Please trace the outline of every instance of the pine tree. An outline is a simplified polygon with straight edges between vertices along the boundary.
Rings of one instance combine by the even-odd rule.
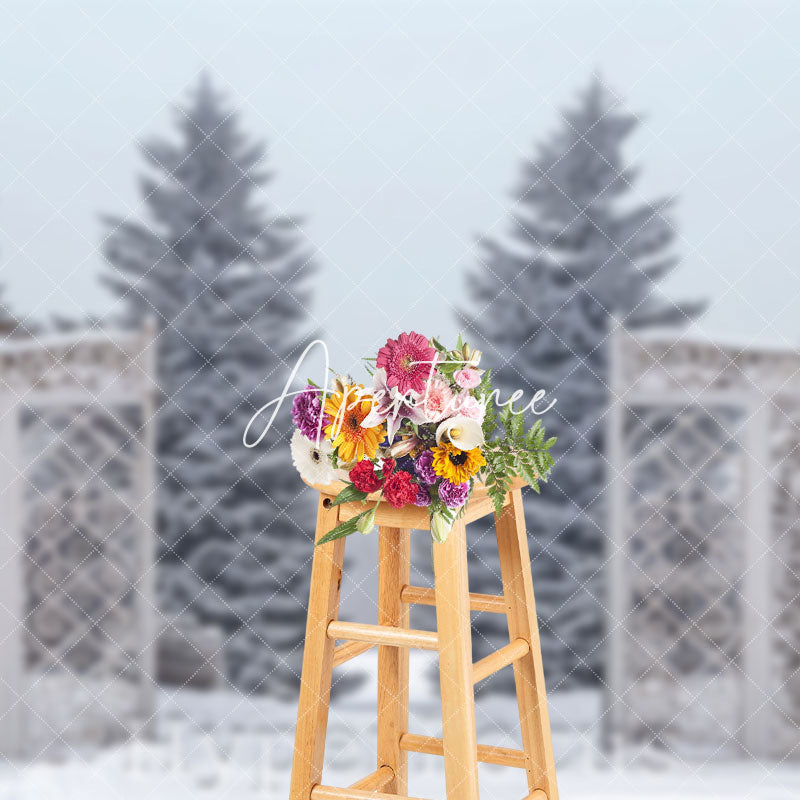
[[[5,298],[5,286],[0,284],[0,335],[7,337],[11,335],[18,327],[19,323],[15,316],[11,311],[9,306]]]
[[[628,327],[682,325],[700,310],[700,304],[675,303],[665,297],[657,285],[678,264],[671,247],[674,237],[669,201],[642,202],[633,187],[636,171],[624,164],[622,147],[638,123],[596,79],[581,96],[578,105],[564,114],[562,126],[526,165],[512,218],[512,234],[506,241],[482,240],[481,266],[468,277],[471,309],[460,318],[472,341],[486,352],[486,366],[496,366],[496,381],[506,399],[516,389],[523,389],[529,398],[534,389],[544,388],[558,403],[544,418],[549,435],[557,435],[556,466],[540,497],[528,492],[526,516],[533,549],[535,586],[549,685],[598,679],[601,669],[605,613],[602,564],[605,548],[603,493],[608,477],[603,453],[604,413],[608,402],[606,337],[614,314]],[[475,542],[476,574],[488,575],[484,588],[476,581],[476,591],[489,591],[499,572],[493,535]],[[478,619],[478,655],[502,634],[503,625],[487,614]]]
[[[0,335],[7,337],[11,335],[18,329],[19,323],[10,308],[5,298],[5,287],[0,285]]]
[[[204,77],[177,118],[178,137],[146,142],[141,151],[151,170],[140,182],[147,220],[109,219],[105,255],[111,267],[104,280],[124,302],[127,318],[134,323],[151,314],[159,321],[158,378],[163,400],[157,419],[157,455],[162,472],[157,504],[161,554],[158,596],[165,613],[186,614],[220,625],[232,638],[226,648],[228,676],[239,687],[276,690],[296,680],[304,628],[310,512],[288,457],[288,415],[282,415],[260,447],[249,450],[242,445],[242,433],[253,412],[279,394],[294,362],[310,337],[306,308],[310,296],[304,284],[313,270],[295,220],[270,212],[265,207],[265,147],[248,142],[224,99]]]

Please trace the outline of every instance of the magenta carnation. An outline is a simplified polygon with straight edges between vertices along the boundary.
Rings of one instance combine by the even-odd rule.
[[[417,496],[413,504],[420,507],[427,507],[431,505],[431,499],[428,488],[422,485],[417,485]]]
[[[305,390],[294,397],[291,414],[294,423],[304,436],[311,440],[316,440],[320,429],[320,417],[322,417],[322,430],[330,421],[330,416],[322,412],[321,391],[309,384]]]
[[[458,508],[464,505],[469,495],[470,490],[470,486],[469,482],[459,483],[453,483],[443,478],[438,488],[439,496],[448,508]]]
[[[386,383],[391,388],[396,387],[402,395],[407,395],[411,392],[422,393],[434,367],[433,363],[436,352],[425,337],[413,331],[409,333],[403,333],[395,340],[389,339],[377,354],[376,367],[386,369]]]
[[[431,485],[437,481],[438,477],[433,469],[433,454],[431,450],[425,450],[415,459],[414,466],[414,470],[420,481],[426,484]]]

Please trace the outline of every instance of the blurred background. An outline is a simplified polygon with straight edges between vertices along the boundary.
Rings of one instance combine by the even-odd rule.
[[[361,360],[403,330],[453,340],[458,332],[483,352],[505,395],[542,388],[559,401],[544,422],[558,439],[556,468],[541,497],[525,501],[561,791],[563,798],[797,798],[800,794],[800,413],[798,182],[800,178],[800,8],[793,2],[575,0],[558,3],[373,0],[88,2],[5,0],[0,9],[0,571],[0,798],[283,798],[287,796],[317,500],[290,467],[286,413],[256,450],[244,449],[241,434],[254,411],[279,394],[305,345],[322,337],[337,371],[363,376]],[[326,759],[328,784],[346,785],[374,769],[376,666],[368,654],[337,671]],[[376,621],[377,536],[349,541],[342,617]],[[479,741],[519,747],[513,681],[503,672],[477,687]],[[440,725],[435,658],[413,655],[411,728],[435,736]],[[499,563],[490,527],[476,523],[469,529],[472,591],[499,592]],[[505,800],[525,795],[523,774],[482,765],[482,798]],[[411,755],[412,795],[444,797],[440,759]],[[508,632],[489,614],[476,614],[473,639],[476,658],[503,644]],[[430,584],[430,542],[423,532],[415,540],[414,584]],[[318,357],[300,375],[322,379]],[[420,627],[436,621],[416,608]]]

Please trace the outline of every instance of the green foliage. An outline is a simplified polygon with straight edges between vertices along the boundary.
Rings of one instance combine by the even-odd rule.
[[[485,417],[482,424],[482,428],[485,440],[489,441],[497,427],[497,411],[494,402],[489,402],[489,397],[492,390],[491,379],[491,370],[487,369],[483,374],[481,382],[476,388],[475,395],[485,402]]]
[[[345,522],[340,524],[325,535],[317,542],[317,546],[321,545],[342,537],[352,534],[358,530],[359,522],[363,520],[370,514],[374,514],[375,508],[374,506]],[[343,488],[331,503],[331,507],[337,506],[349,502],[365,502],[368,494],[359,490],[353,484],[349,484]]]
[[[346,502],[363,501],[367,498],[368,494],[358,489],[352,484],[348,484],[336,497],[331,504],[332,506],[336,506]]]
[[[439,362],[436,367],[437,371],[450,380],[452,380],[454,373],[463,367],[463,363],[459,362],[455,363],[443,363]],[[455,362],[455,358],[452,353],[444,353],[444,360],[452,362]]]
[[[454,373],[465,366],[465,361],[463,352],[464,344],[461,334],[458,335],[456,349],[449,350],[435,337],[430,338],[430,342],[437,352],[437,360],[436,371],[449,380],[453,380]]]
[[[318,540],[317,545],[321,545],[326,544],[332,541],[349,535],[357,531],[359,522],[361,519],[374,512],[374,507],[367,510],[347,521],[338,525]]]
[[[496,418],[491,422],[489,435],[484,421],[484,432],[487,441],[482,450],[487,463],[484,470],[487,489],[498,514],[502,511],[504,498],[510,487],[514,477],[520,476],[539,494],[539,481],[546,481],[554,463],[550,450],[556,442],[556,437],[545,438],[546,433],[542,422],[539,418],[529,430],[525,430],[523,415],[512,413],[510,405],[504,406],[498,416],[490,403],[486,415],[491,407]],[[498,433],[498,420],[503,432]],[[497,433],[492,440],[488,436]]]
[[[431,518],[436,514],[442,517],[451,528],[455,520],[463,511],[463,507],[460,509],[450,509],[444,504],[438,496],[431,497],[431,505],[429,509]]]

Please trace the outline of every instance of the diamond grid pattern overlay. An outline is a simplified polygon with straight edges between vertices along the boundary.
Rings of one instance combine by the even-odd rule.
[[[442,287],[447,279],[452,279],[455,273],[456,264],[445,266],[439,273],[438,278],[432,279],[416,265],[409,260],[407,266],[409,271],[427,292],[435,293],[441,301],[444,307],[448,307],[450,303]],[[466,13],[464,9],[455,4],[450,4],[449,8],[455,23],[453,30],[457,37],[468,31],[480,34],[480,25],[482,16],[491,10],[487,7],[481,9],[479,13]],[[369,727],[352,727],[351,722],[344,717],[340,717],[341,722],[350,726],[347,744],[342,744],[340,753],[336,747],[328,748],[333,751],[329,753],[330,758],[334,763],[339,755],[354,741],[366,748],[370,745]],[[367,282],[363,280],[353,284],[352,290],[349,296],[339,304],[331,308],[326,308],[324,314],[313,319],[323,325],[337,313],[341,311],[347,301],[352,301],[352,297],[357,297],[364,302],[372,302],[365,288]],[[27,390],[13,390],[18,401],[28,414],[30,419],[35,420],[36,424],[46,426],[68,448],[67,439],[58,429],[48,425],[44,415],[36,411],[35,407],[26,400]],[[555,9],[551,15],[546,11],[538,10],[535,19],[536,25],[530,40],[533,41],[537,35],[556,35],[551,25],[553,19],[559,12]],[[710,269],[715,270],[728,287],[727,291],[713,299],[712,303],[718,303],[723,301],[728,293],[736,293],[742,301],[747,302],[746,296],[738,289],[737,285],[745,277],[746,273],[741,276],[738,280],[731,282],[711,264],[706,262],[705,265]],[[164,24],[179,37],[183,38],[179,28],[179,16],[172,18],[153,4],[147,2],[148,6],[163,19]],[[66,282],[70,275],[83,265],[78,265],[60,282],[56,281],[50,276],[43,272],[42,277],[52,288],[51,292],[60,294],[68,298],[68,293],[65,288]],[[377,5],[377,10],[385,16],[387,25],[392,31],[407,37],[398,25],[404,15],[393,15],[389,9]],[[18,172],[18,180],[27,183],[29,187],[41,195],[42,199],[52,207],[54,219],[59,217],[63,208],[49,202],[34,183],[22,172]],[[788,636],[784,640],[784,652],[782,657],[791,664],[795,664],[798,651]],[[759,36],[766,31],[785,40],[785,36],[780,30],[774,19],[765,17],[763,31],[756,32]],[[241,19],[242,23],[239,34],[248,28],[248,18],[242,15],[233,3],[229,4],[223,3],[221,4],[235,19]],[[315,20],[315,26],[311,31],[323,29],[327,18],[326,14],[319,14],[319,10],[315,8],[307,8],[308,16]],[[403,170],[388,163],[377,153],[373,151],[369,154],[377,159],[387,170],[391,177],[387,182],[393,178],[397,179]],[[796,600],[796,594],[793,595],[790,588],[784,596],[785,602],[781,610],[782,617],[792,617],[791,609]],[[547,106],[548,114],[558,111],[552,107],[550,96],[542,99],[539,105],[531,111],[530,117],[536,114],[541,114],[543,110],[542,106]],[[576,52],[576,65],[573,74],[578,74],[586,68],[586,62],[590,60],[593,54],[589,53],[583,58]],[[95,19],[86,14],[87,28],[86,36],[92,30],[96,29],[102,31],[102,19]],[[346,266],[333,263],[332,267],[336,272],[337,279],[343,281],[350,281]],[[614,15],[611,21],[614,31],[625,30],[626,16],[622,15],[618,16]],[[730,437],[723,437],[719,446],[708,453],[709,460],[715,457],[729,445]],[[378,312],[385,318],[387,326],[392,330],[399,326],[386,309],[378,308]],[[276,730],[270,719],[265,716],[263,722],[266,728],[278,734],[278,740],[287,736],[287,730]],[[498,133],[496,149],[502,146],[508,146],[510,140],[506,132],[498,129]],[[427,207],[429,219],[443,225],[447,224],[437,212],[436,208]],[[469,105],[473,102],[453,80],[444,75],[452,84],[454,91],[464,98],[464,103]],[[619,781],[621,792],[629,780],[622,774],[613,775],[609,772],[609,782]],[[19,104],[36,117],[37,115],[35,108],[23,96],[16,99]],[[781,558],[790,576],[796,577],[796,569],[791,567],[791,553]],[[625,552],[622,550],[612,555],[618,556],[622,555],[634,570],[640,569],[640,565]],[[663,444],[666,451],[672,453],[673,449],[665,435],[654,432],[656,439]],[[39,80],[45,80],[49,71],[56,69],[67,69],[64,65],[57,61],[50,64]],[[18,19],[8,33],[9,37],[26,27],[24,19]],[[727,57],[727,64],[726,69],[736,69],[737,53]],[[740,217],[735,206],[730,208],[730,212],[741,224],[747,228],[747,220]],[[115,198],[128,208],[129,214],[133,217],[142,210],[138,207],[129,207],[120,197]],[[765,330],[769,330],[771,326],[771,321],[752,306],[753,313],[757,314],[763,319]],[[757,233],[748,228],[748,232],[762,240],[766,251],[771,251],[770,243]],[[189,42],[183,39],[187,46],[194,50],[202,60],[212,60],[208,54],[201,54]],[[13,246],[22,253],[31,242],[13,242]],[[647,120],[643,120],[643,125],[658,140],[658,133]],[[765,777],[775,770],[775,766],[764,763],[763,772]],[[399,245],[386,240],[387,249],[393,253],[398,251]],[[76,759],[90,766],[79,750],[73,749],[74,755]],[[252,105],[249,109],[259,116],[259,120],[269,126],[268,121]],[[342,201],[348,204],[353,215],[359,215],[360,209],[349,204],[346,198],[342,197]],[[763,531],[752,531],[747,523],[742,523],[753,536],[759,537],[764,535]],[[430,67],[436,70],[437,66],[438,53],[430,57]],[[611,12],[607,11],[598,3],[590,4],[602,13],[611,16]],[[375,349],[380,342],[375,341],[365,345],[365,352]],[[92,478],[97,479],[100,473],[100,469],[88,467]],[[698,255],[702,260],[702,255],[699,251],[702,242],[696,248],[689,245],[693,255]],[[587,731],[576,731],[578,740],[586,741]],[[413,109],[405,108],[408,114],[415,118],[424,129],[424,124],[414,114]],[[770,96],[763,95],[762,107],[769,105],[772,101]],[[325,252],[326,242],[314,242],[318,250]],[[108,782],[106,787],[112,795],[118,794],[112,783]],[[671,352],[669,347],[666,352],[655,358],[659,363]],[[500,797],[504,795],[492,795],[490,788],[484,788],[484,794],[488,797]],[[288,59],[283,58],[282,61],[285,68],[291,71],[292,67]],[[559,486],[556,475],[550,488],[557,491]],[[136,136],[147,127],[148,120],[142,127],[140,131],[131,131],[132,136]],[[738,130],[734,129],[729,135],[729,140],[735,140]],[[97,172],[92,165],[84,163],[83,166],[93,173]],[[614,398],[627,407],[626,398],[618,396]],[[792,286],[793,300],[800,292],[797,287]],[[618,623],[627,629],[628,619],[621,619]],[[291,139],[288,135],[282,141],[291,148]],[[353,365],[357,364],[357,356],[362,355],[349,353],[352,358]],[[241,704],[250,702],[250,698],[244,695],[240,699]],[[353,138],[358,140],[359,132],[350,128]],[[53,131],[53,141],[58,141],[60,137],[58,131]],[[480,313],[488,314],[492,313],[491,304]],[[214,727],[220,727],[226,715],[214,723]],[[406,14],[418,7],[421,3],[416,3],[411,5]],[[715,495],[713,482],[710,487],[706,487],[713,497]],[[786,81],[787,86],[800,68],[788,77]],[[736,668],[735,659],[728,659],[729,666]],[[325,97],[317,94],[318,102],[326,103]],[[59,661],[58,654],[50,652],[49,657]],[[709,47],[718,49],[713,40],[709,39]],[[702,182],[702,178],[695,171],[693,178]],[[638,418],[636,407],[629,409],[632,414]],[[228,711],[229,715],[233,713],[237,704],[233,704]],[[31,611],[41,608],[44,604],[40,601]],[[674,752],[675,757],[679,760],[683,761],[680,752]],[[131,68],[140,68],[134,59],[131,63]],[[79,309],[81,304],[76,300],[69,300]],[[109,318],[119,309],[113,308],[109,310]],[[28,330],[37,342],[38,338],[34,330]],[[489,40],[485,39],[486,46],[493,49],[493,45]],[[520,386],[526,385],[524,377],[520,375]],[[692,477],[696,477],[697,467],[692,473],[690,464],[689,470]],[[28,328],[32,328],[28,320],[23,320],[23,324]],[[91,96],[94,101],[99,99],[87,89],[87,93]],[[165,104],[171,102],[173,98],[164,96]],[[185,786],[189,791],[193,789],[192,785],[188,781]],[[35,33],[28,29],[27,34],[35,39]],[[616,696],[614,701],[624,703],[623,698]],[[683,13],[678,5],[674,3],[674,7],[677,12]],[[46,342],[41,342],[42,347],[46,352],[48,346]],[[403,98],[396,98],[396,102],[403,106]],[[498,200],[498,209],[504,208],[504,203]],[[267,42],[262,42],[267,51],[271,50]],[[435,138],[436,131],[430,131],[431,140]],[[63,363],[58,363],[53,369],[63,368]],[[721,503],[726,503],[726,498],[715,498]],[[334,721],[338,717],[334,705],[333,714]],[[78,412],[75,417],[76,421],[82,417],[82,413]],[[714,420],[713,409],[706,409]],[[759,111],[760,107],[756,107],[752,112],[753,116]],[[558,387],[550,387],[554,393],[558,394]],[[379,76],[372,75],[373,80],[380,82]],[[747,123],[746,117],[739,128],[743,128]],[[498,215],[497,225],[502,222],[502,216]],[[75,230],[76,235],[86,237],[83,233]],[[674,379],[677,384],[682,385],[679,377]],[[58,584],[60,589],[64,589],[64,581]],[[306,86],[308,90],[315,94],[313,87]],[[687,768],[694,769],[687,762],[683,762]],[[759,390],[758,383],[751,381],[757,390]],[[708,785],[709,792],[713,792],[714,786]],[[795,669],[790,672],[789,679],[797,671]],[[207,211],[213,217],[214,212],[212,208]],[[358,59],[353,55],[353,62],[358,64]],[[247,327],[247,321],[242,319],[242,325]],[[18,766],[14,768],[23,771],[25,767]],[[465,180],[469,178],[470,173],[467,169]],[[409,191],[414,192],[413,186],[407,186]],[[654,286],[653,291],[661,291],[659,287]],[[765,396],[764,404],[772,398]],[[195,10],[200,9],[200,4],[195,4]],[[309,568],[305,565],[298,565],[298,568]],[[347,126],[346,120],[341,119],[342,124]],[[606,342],[599,342],[598,347],[606,344]],[[364,201],[366,205],[372,198],[368,198]],[[654,69],[659,65],[654,61],[653,65]],[[580,209],[576,209],[576,215],[580,215]],[[74,46],[78,47],[81,41],[77,41]],[[298,80],[302,80],[301,76],[295,74]],[[701,631],[700,636],[709,637]],[[678,680],[677,676],[673,674],[671,678]],[[455,235],[464,235],[450,230]],[[247,243],[242,243],[243,248],[247,248]],[[264,342],[264,347],[269,347],[269,343]],[[734,587],[733,592],[735,596],[738,592]],[[600,758],[605,759],[605,754],[600,754]],[[568,43],[563,42],[564,47],[569,47]],[[743,79],[747,81],[747,76],[743,73]],[[513,288],[505,287],[509,291],[513,292]],[[581,513],[582,509],[576,509],[576,513]],[[109,193],[115,194],[110,186]],[[324,173],[317,176],[324,179]],[[744,796],[758,796],[756,793]],[[676,346],[680,343],[681,339],[677,339]],[[76,158],[80,158],[77,153],[73,153]],[[27,633],[32,636],[32,632],[28,629]],[[420,201],[424,203],[423,197],[419,197]],[[791,273],[789,264],[786,269]],[[244,97],[244,102],[247,103],[248,98]],[[679,154],[674,154],[676,158],[680,158]],[[375,268],[377,270],[381,265],[377,264]],[[256,708],[258,704],[254,703],[252,707]],[[791,424],[796,430],[796,423]],[[726,430],[725,426],[721,425],[722,430]],[[562,457],[569,458],[568,453]],[[7,383],[4,388],[10,389]],[[546,176],[542,176],[542,180],[546,180]],[[457,190],[457,186],[453,190],[453,194]],[[377,230],[376,235],[382,235]],[[97,399],[102,403],[102,397]],[[781,541],[786,542],[786,536]],[[634,87],[638,81],[634,80]],[[795,200],[787,193],[791,200]],[[158,91],[158,86],[153,87]],[[334,192],[336,187],[331,187]],[[191,265],[186,265],[189,270]],[[76,382],[81,380],[76,377]],[[657,513],[662,513],[660,508]],[[113,713],[110,708],[108,713]],[[734,730],[731,735],[736,735]],[[760,91],[756,85],[756,91]],[[150,454],[155,458],[156,454]],[[630,465],[626,464],[626,470]],[[739,600],[745,600],[740,596]],[[117,3],[114,7],[121,5]],[[676,46],[680,43],[678,39]],[[343,43],[342,47],[347,49]],[[109,40],[113,46],[113,41]],[[225,45],[230,43],[225,41]],[[731,427],[731,422],[727,427]],[[602,723],[598,721],[598,726]],[[180,759],[185,760],[185,756]],[[271,197],[270,201],[274,203]]]
[[[799,366],[791,350],[725,350],[698,343],[654,339],[641,344],[621,342],[617,352],[621,393],[627,400],[627,412],[618,410],[615,462],[625,451],[625,489],[617,487],[612,502],[612,529],[630,558],[628,576],[611,585],[616,614],[624,613],[625,627],[616,629],[612,679],[638,712],[635,724],[647,727],[649,740],[674,736],[672,748],[708,749],[709,758],[735,743],[754,756],[791,757],[797,750],[797,723],[792,714],[797,669],[785,660],[785,649],[793,647],[792,605],[778,605],[797,578],[785,554],[797,547],[790,509],[797,504],[791,485],[775,479],[791,450],[795,420],[787,411]],[[624,670],[639,677],[631,682],[617,672],[626,655],[631,659]],[[671,688],[662,692],[656,688],[666,675]],[[765,654],[783,652],[783,660]]]
[[[152,600],[148,577],[152,569],[152,468],[143,421],[152,415],[152,382],[140,336],[114,341],[105,336],[90,335],[82,340],[17,341],[2,348],[4,493],[9,513],[3,541],[5,581],[15,587],[4,604],[4,614],[20,623],[4,631],[6,669],[3,681],[11,696],[5,712],[10,716],[2,735],[5,752],[39,751],[32,741],[38,739],[42,751],[64,738],[64,731],[80,720],[96,739],[127,733],[120,708],[135,716],[153,715],[151,666],[145,653],[152,652]],[[92,718],[95,697],[100,697],[101,716]]]

